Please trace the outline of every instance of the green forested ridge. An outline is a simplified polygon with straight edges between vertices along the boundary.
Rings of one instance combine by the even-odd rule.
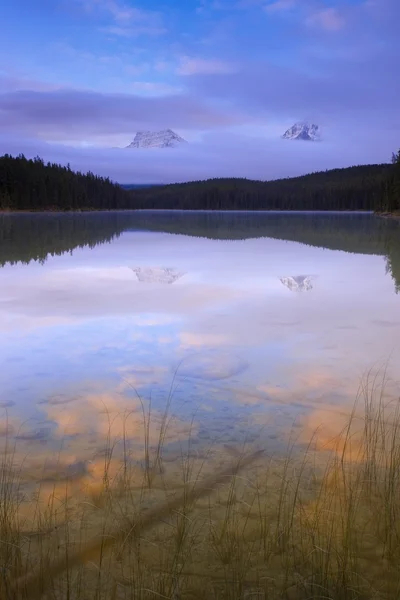
[[[215,179],[130,191],[135,198],[135,203],[138,208],[187,209],[198,210],[350,210],[389,211],[396,210],[398,199],[393,192],[395,165],[384,164],[360,166],[314,173],[298,177],[263,182],[244,179]]]
[[[31,160],[21,155],[14,157],[7,155],[0,157],[0,210],[66,210],[89,209],[99,210],[128,209],[236,210],[319,210],[395,212],[400,209],[400,151],[393,157],[392,164],[366,165],[313,173],[299,177],[268,181],[258,181],[236,178],[210,180],[160,186],[125,186],[128,190],[106,178],[99,177],[90,172],[86,174],[72,172],[71,168],[49,163],[45,164],[39,157]]]
[[[96,176],[90,172],[85,174],[72,171],[69,166],[65,167],[52,163],[45,164],[43,160],[38,157],[29,160],[22,155],[15,157],[5,155],[0,158],[0,210],[50,210],[107,209],[130,208],[131,199],[126,191],[109,179]]]
[[[383,205],[384,203],[383,210],[392,213],[396,212],[400,210],[400,148],[397,152],[392,154],[392,166],[387,184],[385,191]]]

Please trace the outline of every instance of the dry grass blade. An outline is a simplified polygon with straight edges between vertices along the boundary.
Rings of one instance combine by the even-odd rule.
[[[95,539],[89,542],[81,549],[65,558],[59,559],[53,562],[46,572],[46,584],[67,570],[96,559],[100,553],[111,547],[117,542],[123,540],[129,535],[133,534],[137,536],[166,518],[173,510],[177,510],[188,501],[192,502],[210,494],[218,485],[224,483],[263,454],[262,450],[241,458],[236,465],[232,465],[213,476],[206,479],[190,492],[185,492],[176,498],[152,509],[148,510],[138,523],[132,523],[127,527],[117,530],[106,538]],[[42,571],[26,574],[15,582],[14,589],[16,597],[22,596],[28,600],[38,600],[44,593],[44,584]]]

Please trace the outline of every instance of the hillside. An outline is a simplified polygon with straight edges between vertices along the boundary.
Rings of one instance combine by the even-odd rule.
[[[398,153],[393,159],[393,164],[367,165],[313,173],[299,177],[268,181],[259,181],[235,178],[227,179],[214,179],[179,184],[161,185],[142,184],[121,186],[106,178],[97,176],[90,172],[83,174],[57,164],[45,163],[38,157],[32,160],[21,155],[14,157],[7,155],[0,157],[0,210],[32,211],[58,210],[170,209],[193,210],[292,210],[367,211],[394,212],[400,208],[400,161]]]
[[[130,191],[138,208],[167,209],[216,210],[369,210],[385,210],[385,196],[389,182],[393,174],[393,165],[387,164],[359,166],[313,173],[299,177],[268,181],[258,181],[243,179],[213,179],[180,184],[175,184]]]
[[[99,177],[90,172],[85,174],[72,171],[69,166],[65,167],[52,163],[45,164],[39,157],[28,159],[21,155],[15,157],[5,155],[0,158],[0,210],[21,210],[25,211],[38,210],[95,210],[131,208],[132,198],[118,184],[111,182],[109,178]]]

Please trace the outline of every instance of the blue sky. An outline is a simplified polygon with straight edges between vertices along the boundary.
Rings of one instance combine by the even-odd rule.
[[[140,0],[14,0],[2,8],[2,34],[0,41],[0,152],[35,154],[113,177],[121,181],[173,181],[210,176],[241,175],[266,179],[350,164],[387,161],[400,144],[400,118],[398,109],[400,43],[396,24],[400,21],[399,0],[195,0],[178,1]],[[129,144],[138,130],[154,130],[171,128],[191,142],[184,150],[148,153],[117,150]],[[324,141],[310,148],[280,140],[280,135],[295,121],[306,119],[320,124]]]

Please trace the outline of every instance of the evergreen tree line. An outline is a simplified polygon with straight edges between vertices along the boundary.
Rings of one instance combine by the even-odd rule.
[[[351,211],[360,210],[365,211],[392,212],[400,208],[399,183],[399,162],[392,164],[370,165],[331,170],[309,174],[304,176],[264,182],[244,179],[215,179],[136,190],[129,192],[134,196],[136,208],[161,209],[204,210],[291,210],[306,211],[310,210]]]
[[[14,157],[6,154],[0,158],[0,210],[82,210],[151,209],[213,210],[309,210],[350,211],[359,210],[385,212],[394,212],[400,209],[400,151],[392,157],[392,164],[370,165],[329,170],[298,177],[269,181],[257,181],[237,178],[225,179],[213,179],[180,184],[141,187],[121,186],[106,178],[96,176],[92,173],[73,172],[69,165],[65,167],[54,163],[46,163],[40,158],[28,159],[21,155]]]
[[[22,154],[15,157],[6,154],[0,158],[0,210],[44,210],[115,209],[128,208],[131,200],[126,191],[108,178],[99,177],[90,172],[84,174],[80,172],[73,172],[69,165],[65,167],[54,163],[46,163],[40,158],[28,159]]]
[[[398,152],[392,154],[392,167],[390,170],[387,182],[386,181],[385,191],[383,199],[383,205],[381,209],[384,212],[393,213],[400,210],[400,149]]]

